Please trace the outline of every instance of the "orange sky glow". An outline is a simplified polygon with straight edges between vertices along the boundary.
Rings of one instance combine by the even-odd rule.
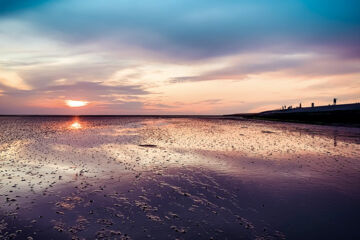
[[[256,112],[280,108],[284,106],[310,106],[314,102],[315,106],[332,104],[332,98],[338,98],[338,104],[360,102],[360,48],[359,42],[360,16],[355,8],[338,0],[319,9],[313,0],[303,4],[295,3],[289,8],[289,1],[225,1],[168,1],[152,0],[150,5],[136,4],[131,1],[115,1],[111,4],[105,4],[101,1],[64,0],[60,1],[39,1],[35,4],[19,3],[23,1],[6,1],[14,5],[0,11],[0,114],[71,114],[75,115],[188,114],[224,114]]]

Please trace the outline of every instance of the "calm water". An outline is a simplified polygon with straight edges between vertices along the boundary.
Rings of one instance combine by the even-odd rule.
[[[360,208],[360,129],[270,122],[192,119],[110,118],[29,118],[1,117],[0,125],[0,239],[195,239],[360,239],[359,220]]]

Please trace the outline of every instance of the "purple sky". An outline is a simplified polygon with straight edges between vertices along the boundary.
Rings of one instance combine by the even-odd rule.
[[[317,105],[330,103],[335,96],[341,103],[360,102],[360,3],[354,0],[283,1],[279,0],[241,1],[186,0],[176,1],[145,0],[140,2],[120,0],[93,1],[75,0],[0,0],[0,114],[223,114],[241,112],[252,112],[276,108],[286,105],[309,105],[313,101]],[[66,100],[77,100],[89,102],[85,107],[71,108],[66,105]]]

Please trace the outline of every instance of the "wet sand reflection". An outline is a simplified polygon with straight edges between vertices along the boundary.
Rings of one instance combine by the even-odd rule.
[[[358,204],[360,197],[360,130],[347,128],[253,121],[241,121],[194,119],[109,118],[4,118],[0,119],[0,202],[0,232],[1,238],[68,239],[116,239],[165,239],[169,238],[190,239],[232,239],[236,238],[251,239],[320,239],[359,238],[356,223],[360,208]]]
[[[71,124],[70,128],[74,129],[78,129],[82,128],[81,124],[79,122],[75,122]]]
[[[70,126],[69,124],[69,129],[73,129],[75,130],[83,128],[83,126],[80,121],[79,117],[74,117],[71,121]]]

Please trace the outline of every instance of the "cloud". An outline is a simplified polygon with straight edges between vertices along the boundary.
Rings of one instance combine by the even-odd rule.
[[[298,66],[301,62],[297,60],[286,59],[288,60],[279,60],[271,61],[263,63],[255,62],[244,62],[231,65],[217,70],[206,72],[200,75],[196,76],[191,76],[177,77],[172,79],[173,82],[196,81],[222,80],[241,80],[246,79],[247,75],[252,74],[271,72],[278,71]]]
[[[354,59],[344,59],[341,57],[331,55],[307,54],[272,54],[262,53],[264,54],[246,55],[240,55],[236,57],[242,61],[237,60],[233,60],[230,64],[218,69],[210,71],[206,71],[200,74],[191,76],[181,76],[170,79],[172,83],[185,82],[209,81],[214,80],[247,80],[249,75],[260,75],[270,73],[277,73],[295,78],[299,77],[308,78],[322,77],[360,73],[360,60]]]
[[[67,98],[82,98],[96,103],[103,113],[125,109],[129,112],[141,111],[178,112],[185,113],[195,111],[192,105],[196,103],[202,113],[209,112],[233,111],[239,108],[246,110],[257,108],[259,104],[270,105],[274,102],[289,99],[288,93],[301,97],[306,87],[313,86],[313,95],[332,94],[340,87],[344,90],[348,83],[356,84],[360,58],[360,16],[358,12],[360,2],[356,0],[343,1],[307,0],[270,1],[266,0],[232,0],[218,1],[214,0],[180,1],[146,0],[139,2],[127,0],[63,0],[59,1],[45,0],[0,0],[0,34],[1,56],[0,67],[1,107],[10,111],[8,104],[28,112],[27,108],[42,112],[40,106],[52,113],[51,106],[57,106],[57,101]],[[247,103],[232,103],[240,95],[247,99]],[[261,103],[251,103],[256,98],[264,99]],[[335,83],[330,77],[342,79]],[[47,102],[41,106],[40,101]]]
[[[103,85],[102,82],[77,82],[73,84],[55,85],[41,88],[33,89],[30,91],[25,91],[22,89],[11,89],[7,88],[4,93],[8,95],[19,96],[17,97],[26,96],[32,96],[30,95],[41,97],[41,95],[46,96],[51,96],[54,98],[58,98],[58,96],[62,96],[70,99],[75,97],[79,98],[92,99],[101,99],[101,96],[105,96],[113,94],[120,95],[142,95],[151,94],[145,90],[139,85],[112,86]]]
[[[298,1],[293,0],[287,1],[229,1],[199,0],[169,1],[149,0],[138,3],[126,0],[110,0],[106,1],[94,0],[85,2],[80,0],[65,0],[51,2],[36,8],[32,11],[17,17],[17,19],[29,22],[49,35],[72,44],[99,43],[101,47],[113,52],[120,52],[130,46],[135,49],[139,49],[150,54],[161,54],[170,59],[180,59],[193,60],[259,50],[279,51],[300,49],[329,51],[346,56],[360,57],[360,48],[358,44],[360,33],[360,15],[353,9],[359,9],[360,5],[359,1],[350,0],[345,4],[339,0],[333,0],[330,4],[323,1],[314,3],[310,0]]]
[[[32,114],[84,114],[88,113],[95,114],[124,114],[125,112],[129,114],[142,111],[144,103],[141,101],[134,101],[135,97],[140,96],[145,96],[151,93],[137,85],[117,86],[108,86],[104,85],[100,82],[78,82],[73,84],[57,85],[29,90],[25,90],[10,88],[5,86],[0,83],[0,87],[5,91],[0,96],[0,113],[13,114],[17,114],[21,113]],[[65,105],[65,99],[76,99],[90,102],[86,108],[73,110],[67,108]],[[125,101],[116,99],[120,96],[124,96]]]
[[[96,97],[98,95],[115,93],[121,95],[121,94],[132,95],[141,95],[150,94],[145,89],[144,91],[140,85],[116,86],[110,86],[104,85],[100,82],[76,82],[75,84],[63,85],[50,86],[43,89],[38,89],[38,91],[42,91],[44,92],[48,91],[52,92],[56,92],[59,94],[67,94],[71,93],[73,95],[80,95],[85,96],[87,95]]]
[[[0,70],[0,83],[8,87],[21,90],[29,90],[32,88],[15,72],[13,72]]]

